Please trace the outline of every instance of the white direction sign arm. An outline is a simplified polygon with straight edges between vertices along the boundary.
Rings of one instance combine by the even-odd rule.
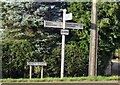
[[[44,21],[44,27],[48,27],[57,28],[63,28],[63,23],[62,22],[48,21]],[[78,23],[74,23],[66,22],[65,24],[65,28],[72,29],[83,29],[83,25]]]
[[[72,13],[70,13],[68,14],[65,15],[65,20],[72,20]]]
[[[62,22],[49,21],[44,21],[44,27],[48,27],[57,28],[62,28],[63,24],[62,26]]]
[[[83,29],[83,25],[82,24],[74,23],[66,23],[66,28],[71,29]]]

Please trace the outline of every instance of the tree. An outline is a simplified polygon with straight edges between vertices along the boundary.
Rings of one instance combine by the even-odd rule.
[[[73,13],[73,18],[72,22],[84,23],[84,29],[82,30],[70,30],[70,35],[66,37],[65,68],[65,76],[79,76],[88,75],[88,61],[89,57],[90,31],[90,27],[91,3],[83,2],[85,3],[75,2],[67,3],[67,6],[61,5],[64,3],[38,3],[36,2],[32,3],[24,2],[22,3],[2,3],[2,12],[0,15],[2,16],[3,24],[3,28],[5,28],[3,43],[2,42],[3,48],[3,73],[4,77],[28,77],[28,71],[29,67],[25,66],[27,61],[43,61],[47,62],[47,66],[44,70],[45,76],[56,77],[60,76],[60,66],[61,44],[57,44],[61,42],[61,37],[59,32],[60,30],[44,28],[43,25],[43,20],[56,20],[60,21],[62,19],[61,17],[61,13],[60,8],[67,7],[68,11]],[[111,53],[114,49],[119,47],[120,31],[119,26],[120,28],[120,18],[119,14],[120,12],[119,7],[120,9],[120,3],[114,3],[111,2],[107,3],[99,3],[98,6],[99,9],[98,14],[98,28],[99,32],[98,57],[98,73],[103,75],[104,73],[104,69],[106,68],[108,61],[110,58]],[[16,74],[12,75],[13,71]],[[39,71],[39,69],[36,70]],[[19,72],[20,75],[18,75]],[[23,72],[24,69],[24,74]]]
[[[27,76],[26,72],[28,71],[28,67],[24,65],[28,64],[27,63],[27,61],[45,61],[44,58],[45,57],[50,54],[52,48],[55,47],[56,41],[57,43],[57,38],[61,37],[58,35],[60,34],[52,34],[57,31],[53,30],[45,29],[43,27],[43,20],[58,20],[56,19],[60,20],[61,19],[60,15],[61,16],[60,10],[61,6],[63,3],[47,3],[29,2],[25,2],[17,3],[19,2],[6,3],[2,2],[1,5],[2,11],[1,16],[3,24],[3,29],[5,29],[4,33],[3,45],[3,77],[25,77]],[[14,71],[15,75],[11,75]],[[22,59],[22,61],[18,61]],[[8,67],[11,66],[11,68]],[[25,70],[24,71],[24,72],[21,71]],[[7,58],[7,63],[6,61]],[[21,75],[16,75],[19,74]]]
[[[113,52],[116,48],[120,47],[119,41],[120,37],[120,16],[118,15],[120,11],[120,3],[112,2],[99,2],[98,5],[98,28],[96,29],[100,30],[98,32],[98,63],[98,75],[102,74],[103,76],[105,70],[104,70],[108,64],[108,62],[111,56],[112,50]],[[89,43],[90,23],[91,7],[91,3],[86,3],[80,2],[82,3],[73,2],[75,3],[69,3],[68,8],[68,10],[74,14],[73,19],[75,22],[79,22],[84,24],[84,29],[80,31],[78,30],[73,30],[73,32],[71,32],[76,34],[73,34],[77,36],[77,41],[75,40],[74,44],[76,41],[80,47],[79,49],[81,49],[81,47],[85,48],[84,49],[84,53],[85,51],[88,57]],[[84,44],[86,44],[86,48],[83,44],[83,46],[80,44],[84,42]],[[71,38],[73,38],[72,35]],[[87,64],[89,63],[84,63]]]

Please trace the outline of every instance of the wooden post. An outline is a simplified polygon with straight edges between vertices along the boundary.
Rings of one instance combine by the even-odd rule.
[[[43,78],[43,66],[41,66],[41,78]]]
[[[2,79],[2,53],[3,55],[2,51],[3,53],[2,49],[2,45],[0,45],[0,79]],[[0,40],[2,43],[2,37],[3,39],[2,33],[3,35],[5,28],[4,30],[2,29],[3,25],[3,23],[2,19],[0,19]],[[0,9],[0,13],[2,13],[2,9]],[[1,8],[2,6],[2,4],[0,4]],[[1,18],[2,18],[2,16],[0,17]]]
[[[89,59],[89,76],[96,76],[97,74],[97,42],[98,38],[97,31],[97,0],[92,0],[92,9],[91,22],[91,26],[90,39],[90,52],[89,56],[90,54]]]
[[[29,77],[31,80],[32,76],[32,66],[30,64],[30,75]]]

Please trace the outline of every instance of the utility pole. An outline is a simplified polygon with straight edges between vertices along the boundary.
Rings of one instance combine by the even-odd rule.
[[[98,42],[97,44],[98,38],[97,25],[97,0],[92,0],[92,9],[91,22],[90,38],[90,47],[89,60],[89,76],[97,76],[97,46]]]

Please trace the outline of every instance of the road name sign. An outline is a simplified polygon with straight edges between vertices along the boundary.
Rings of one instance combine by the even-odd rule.
[[[61,29],[61,35],[69,35],[69,30],[63,29]]]
[[[62,22],[49,21],[44,21],[44,27],[48,27],[57,28],[63,28]]]
[[[47,63],[45,62],[27,62],[27,66],[28,64],[30,66],[29,75],[30,80],[32,77],[32,66],[41,66],[41,78],[43,78],[43,66],[47,66]]]
[[[47,66],[47,63],[43,62],[27,62],[27,65],[36,66]]]
[[[44,27],[48,27],[57,28],[63,28],[63,23],[61,22],[49,21],[44,21]],[[66,22],[65,25],[66,28],[71,29],[83,29],[83,25],[82,24],[74,23]]]
[[[76,23],[72,23],[66,22],[66,28],[73,29],[83,29],[83,25],[81,24]]]

